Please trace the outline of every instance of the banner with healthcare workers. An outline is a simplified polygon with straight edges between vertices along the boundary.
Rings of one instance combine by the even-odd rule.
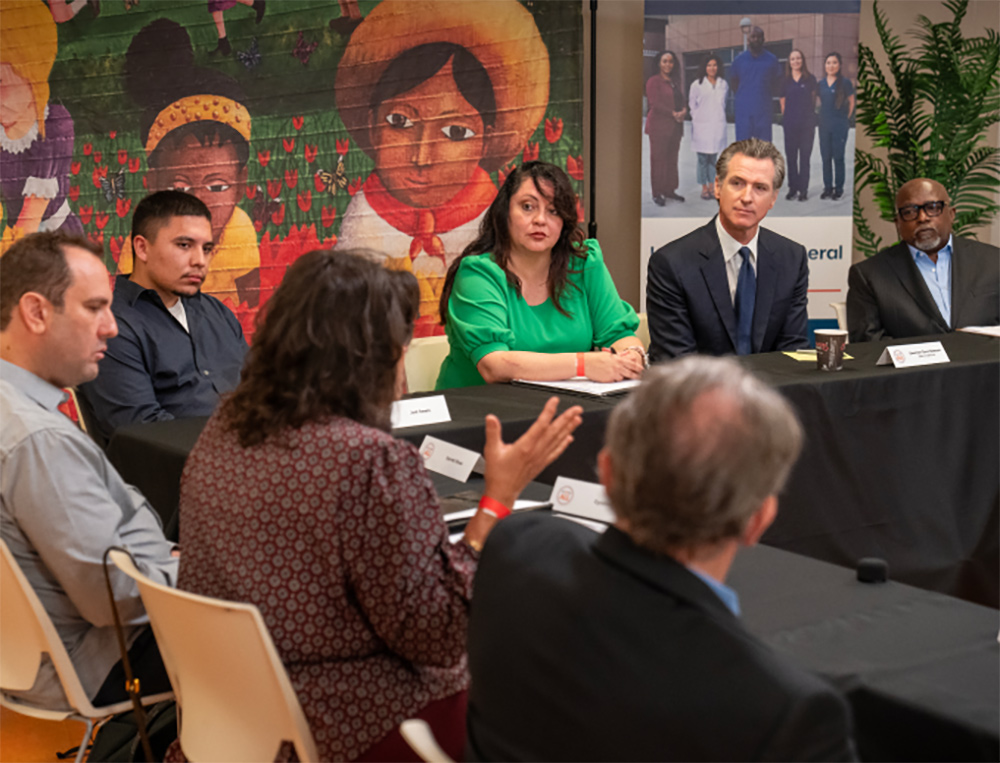
[[[643,81],[642,147],[641,277],[644,296],[647,263],[651,252],[705,224],[719,210],[714,191],[716,161],[720,152],[733,141],[754,137],[773,142],[786,158],[787,174],[775,204],[761,225],[803,244],[808,253],[810,270],[809,297],[810,328],[836,325],[833,303],[846,300],[847,273],[851,263],[855,91],[860,0],[817,0],[808,4],[763,0],[718,0],[710,3],[687,0],[646,0],[643,45],[644,70]]]

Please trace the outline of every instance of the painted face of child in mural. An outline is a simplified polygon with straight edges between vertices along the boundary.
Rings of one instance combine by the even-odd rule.
[[[483,156],[485,132],[482,115],[462,96],[453,73],[453,60],[449,60],[437,73],[414,88],[383,101],[372,114],[371,137],[377,174],[388,192],[400,201],[415,207],[433,207],[447,203],[468,183]]]
[[[150,174],[151,191],[174,189],[190,193],[204,202],[211,212],[213,239],[218,242],[233,213],[234,208],[244,194],[248,168],[240,162],[236,146],[230,141],[221,142],[216,136],[204,142],[196,135],[187,134],[157,149],[162,153]]]

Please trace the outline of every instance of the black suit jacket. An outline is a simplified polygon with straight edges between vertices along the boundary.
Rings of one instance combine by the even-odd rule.
[[[724,258],[713,218],[708,224],[662,247],[653,254],[648,264],[646,304],[650,334],[650,359],[656,361],[692,353],[722,355],[735,353],[737,321],[729,289]],[[808,263],[804,246],[761,227],[759,232],[756,277],[757,285],[751,350],[755,353],[799,349],[807,346]]]
[[[951,327],[945,322],[906,244],[902,242],[881,251],[873,257],[851,267],[848,278],[847,315],[851,341],[858,342],[939,334],[970,325],[999,325],[1000,318],[1000,248],[954,236],[951,269]]]
[[[854,760],[849,710],[843,697],[820,679],[789,666],[751,636],[706,584],[676,561],[641,550],[623,533],[611,527],[602,536],[567,520],[538,512],[509,518],[495,526],[483,551],[474,585],[469,630],[469,658],[472,677],[467,718],[467,758],[477,760],[664,760]]]

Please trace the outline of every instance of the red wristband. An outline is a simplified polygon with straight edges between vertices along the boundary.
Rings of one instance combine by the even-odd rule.
[[[484,495],[479,502],[478,507],[486,513],[498,519],[503,519],[511,514],[511,509],[496,500]]]
[[[585,368],[584,353],[580,352],[581,353],[577,353],[577,359],[576,376],[585,376]]]

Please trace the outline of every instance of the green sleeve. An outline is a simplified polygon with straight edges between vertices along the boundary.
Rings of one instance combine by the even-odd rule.
[[[509,350],[514,340],[514,335],[510,328],[506,276],[487,254],[464,259],[458,269],[449,301],[448,334],[452,352],[457,352],[467,357],[474,367],[486,355],[492,352]]]
[[[589,254],[584,267],[583,287],[585,291],[593,329],[595,347],[608,347],[618,340],[635,334],[639,325],[639,320],[633,308],[618,296],[617,289],[605,264],[600,246],[596,239],[589,239],[584,242]]]

